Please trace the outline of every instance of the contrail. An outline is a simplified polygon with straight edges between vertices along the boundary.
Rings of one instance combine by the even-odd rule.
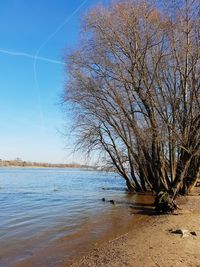
[[[7,54],[13,56],[20,56],[30,58],[34,60],[36,59],[39,60],[45,61],[50,63],[57,64],[65,65],[65,63],[64,62],[52,59],[40,56],[37,56],[30,54],[22,52],[18,52],[6,50],[4,49],[0,49],[0,53]]]
[[[44,124],[44,116],[41,103],[41,99],[39,83],[37,75],[37,59],[41,57],[39,56],[40,52],[47,44],[66,24],[70,22],[70,21],[79,11],[89,0],[84,0],[72,13],[72,14],[65,19],[47,38],[39,47],[36,52],[34,56],[33,67],[34,74],[35,88],[36,92],[37,90],[38,97],[38,101],[40,108],[41,125],[42,124]]]
[[[70,21],[79,11],[89,0],[84,0],[72,13],[72,14],[65,19],[57,28],[53,33],[49,35],[47,39],[43,42],[37,50],[35,54],[36,58],[37,57],[41,50],[55,35]]]

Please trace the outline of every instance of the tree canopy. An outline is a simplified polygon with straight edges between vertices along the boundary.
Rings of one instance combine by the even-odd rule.
[[[173,200],[178,193],[185,194],[193,188],[200,177],[200,8],[199,1],[193,0],[171,1],[161,5],[158,1],[129,1],[116,1],[108,8],[100,6],[90,12],[85,19],[79,48],[67,57],[68,72],[69,76],[63,98],[65,104],[72,103],[74,116],[74,129],[77,134],[77,144],[79,148],[88,152],[99,151],[103,164],[119,173],[126,181],[129,191],[144,191],[151,190],[157,194],[166,193]]]

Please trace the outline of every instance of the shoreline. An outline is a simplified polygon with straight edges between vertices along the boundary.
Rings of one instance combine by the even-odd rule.
[[[51,244],[50,246],[38,251],[28,258],[18,262],[13,266],[18,267],[34,266],[57,267],[105,267],[121,267],[125,266],[134,267],[189,267],[200,267],[200,203],[199,188],[195,193],[186,197],[179,197],[177,201],[180,208],[174,215],[156,215],[151,203],[150,196],[146,196],[143,199],[139,198],[132,207],[132,216],[127,217],[127,221],[129,220],[128,226],[121,231],[118,226],[125,218],[119,217],[120,213],[117,213],[112,223],[102,237],[98,236],[96,240],[91,238],[91,233],[88,225],[86,225],[86,231],[84,237],[79,232],[73,241],[70,236],[64,236]],[[182,239],[181,234],[172,234],[169,229],[184,229],[188,230],[189,235]],[[93,230],[98,228],[102,222],[104,226],[105,221],[98,217],[94,225]],[[77,239],[82,238],[82,244],[76,243]],[[190,235],[193,230],[197,235]]]
[[[127,194],[126,198],[123,200],[118,199],[115,205],[103,202],[99,200],[102,206],[109,205],[109,209],[105,210],[105,212],[101,212],[87,221],[75,232],[68,235],[64,235],[50,243],[48,245],[34,251],[31,256],[20,259],[13,265],[16,267],[23,267],[30,266],[28,267],[43,266],[47,267],[60,266],[70,266],[73,262],[78,260],[92,251],[93,248],[98,248],[109,242],[116,239],[132,230],[133,226],[138,228],[142,221],[148,219],[148,217],[142,213],[142,205],[148,206],[152,211],[152,195],[150,194],[133,195]],[[135,207],[130,207],[131,203]]]
[[[94,249],[88,254],[79,259],[75,259],[71,265],[64,264],[59,266],[66,267],[86,267],[90,266],[95,267],[120,267],[124,266],[135,267],[154,267],[158,266],[163,267],[189,267],[187,266],[195,267],[200,266],[200,203],[199,188],[195,193],[186,197],[179,197],[177,201],[180,208],[174,215],[151,215],[145,220],[135,227],[133,226],[132,230],[127,233],[105,243]],[[183,229],[188,230],[188,235],[182,238],[180,234],[174,234],[169,231],[172,229]],[[194,231],[196,235],[189,234]]]
[[[91,166],[86,164],[72,163],[59,163],[41,162],[37,162],[18,160],[4,160],[0,159],[0,168],[64,168],[62,169],[66,168],[87,169],[96,169],[95,166]]]
[[[82,167],[56,167],[52,166],[54,167],[48,166],[49,167],[41,166],[0,166],[1,169],[13,169],[17,168],[22,169],[39,169],[37,168],[42,169],[73,169],[88,170],[96,171],[95,169]]]

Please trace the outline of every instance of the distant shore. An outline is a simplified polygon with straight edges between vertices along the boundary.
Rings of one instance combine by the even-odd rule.
[[[87,165],[84,165],[76,163],[67,164],[57,163],[50,163],[38,162],[34,162],[18,160],[0,160],[0,167],[19,168],[76,168],[91,169],[95,169],[95,167]]]
[[[90,266],[95,267],[120,267],[124,266],[135,267],[154,267],[158,266],[163,267],[167,267],[171,266],[176,267],[186,267],[190,266],[195,267],[200,266],[200,207],[200,197],[198,191],[197,193],[187,197],[182,197],[178,200],[180,208],[176,214],[172,215],[159,215],[161,216],[152,215],[148,218],[139,224],[133,225],[132,231],[114,240],[93,249],[89,254],[70,265],[72,267],[86,267]],[[174,234],[169,231],[172,229],[183,229],[188,231],[188,233],[185,237],[181,237],[181,234]],[[62,266],[69,266],[64,264]]]

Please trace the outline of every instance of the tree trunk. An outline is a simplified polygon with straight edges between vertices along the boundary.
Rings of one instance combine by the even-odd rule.
[[[127,179],[126,181],[126,185],[129,192],[137,192],[137,190],[135,186],[131,181]]]
[[[188,188],[188,192],[191,192],[193,190],[197,183],[200,178],[200,163],[199,166],[196,172],[196,175],[189,185]]]

